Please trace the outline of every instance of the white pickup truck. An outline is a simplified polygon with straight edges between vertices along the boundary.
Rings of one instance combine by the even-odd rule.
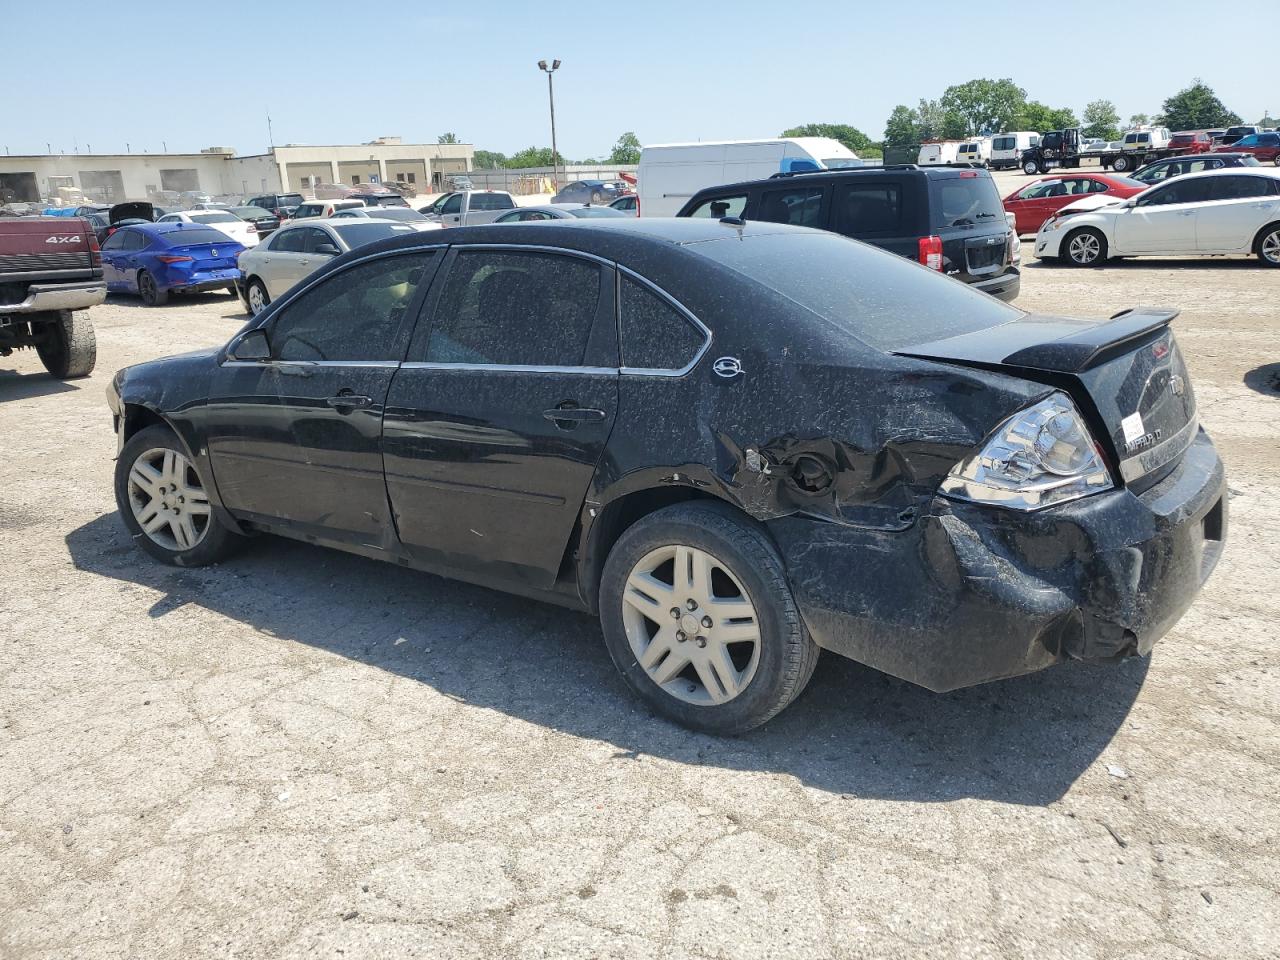
[[[516,204],[511,194],[503,191],[471,190],[444,194],[431,204],[420,210],[430,219],[438,220],[443,227],[466,226],[491,223],[504,213],[515,208]]]

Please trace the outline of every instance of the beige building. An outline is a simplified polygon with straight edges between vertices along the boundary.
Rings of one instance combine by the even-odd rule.
[[[422,194],[440,191],[444,177],[470,170],[475,147],[469,144],[403,144],[398,137],[382,137],[368,144],[319,146],[291,145],[276,147],[266,154],[239,156],[229,147],[211,147],[196,154],[50,155],[0,157],[0,202],[49,200],[81,194],[88,199],[109,202],[150,198],[162,192],[201,192],[213,195],[249,195],[272,192],[306,192],[323,183],[354,184],[399,181],[411,184]]]

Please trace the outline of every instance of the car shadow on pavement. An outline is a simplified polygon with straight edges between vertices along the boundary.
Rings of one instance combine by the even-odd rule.
[[[31,399],[66,392],[72,392],[81,388],[77,384],[55,379],[43,371],[36,373],[22,373],[14,369],[0,367],[0,403],[16,400]]]
[[[1246,372],[1242,380],[1249,388],[1265,395],[1280,397],[1280,362],[1274,362],[1256,367]]]
[[[1099,755],[1125,720],[1149,667],[1146,659],[1108,666],[1065,665],[1034,675],[939,695],[826,653],[806,694],[764,728],[734,740],[692,733],[652,715],[627,689],[609,659],[594,617],[327,549],[271,537],[255,538],[242,553],[215,567],[182,570],[157,564],[134,545],[114,514],[99,517],[71,532],[65,539],[76,569],[149,588],[161,594],[148,613],[159,620],[178,608],[202,607],[285,642],[303,643],[427,685],[452,698],[576,736],[611,743],[615,762],[631,762],[644,755],[693,764],[791,775],[808,787],[860,797],[925,802],[978,798],[1039,806],[1058,800]]]

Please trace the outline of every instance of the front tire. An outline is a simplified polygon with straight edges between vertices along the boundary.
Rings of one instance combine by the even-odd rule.
[[[140,296],[146,306],[161,306],[168,302],[169,291],[159,287],[154,277],[148,271],[144,270],[138,274],[138,287]]]
[[[1264,228],[1260,233],[1255,245],[1257,256],[1264,266],[1280,268],[1280,223],[1274,223]]]
[[[1099,231],[1092,228],[1083,228],[1074,231],[1066,236],[1062,242],[1061,253],[1066,263],[1076,267],[1089,267],[1101,265],[1107,259],[1108,247],[1106,237]]]
[[[145,551],[161,562],[182,567],[202,566],[219,561],[231,553],[241,543],[241,537],[221,524],[212,510],[205,482],[174,433],[167,426],[153,425],[138,432],[126,443],[116,463],[114,483],[118,509],[128,532]]]
[[[612,659],[632,689],[657,712],[685,726],[716,735],[740,735],[768,721],[798,696],[810,680],[820,652],[801,620],[780,556],[762,528],[723,504],[685,503],[658,510],[627,529],[608,555],[600,587],[600,611],[605,642]]]
[[[1112,168],[1114,171],[1119,173],[1127,171],[1130,167],[1130,163],[1129,158],[1122,156],[1117,156],[1112,163]]]
[[[1039,172],[1038,165],[1034,160],[1026,160],[1022,166],[1025,175],[1035,175]]]
[[[265,286],[259,278],[253,278],[248,285],[246,298],[251,315],[256,317],[270,304],[270,298]]]
[[[96,336],[87,311],[76,311],[65,310],[59,311],[57,321],[52,325],[51,336],[37,347],[37,353],[46,369],[54,378],[62,380],[89,376],[96,364]]]

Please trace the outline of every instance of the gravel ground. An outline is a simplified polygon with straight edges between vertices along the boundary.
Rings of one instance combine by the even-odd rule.
[[[114,444],[102,389],[118,366],[223,341],[244,322],[234,299],[211,295],[149,310],[123,299],[95,309],[100,365],[90,380],[53,383],[28,352],[0,360],[0,558],[9,572],[0,604],[0,955],[7,958],[574,957],[1233,958],[1275,957],[1280,939],[1280,642],[1277,346],[1280,342],[1280,274],[1245,261],[1131,261],[1091,272],[1029,265],[1021,307],[1102,317],[1135,303],[1182,306],[1176,330],[1190,361],[1204,419],[1229,467],[1232,529],[1224,558],[1199,601],[1148,659],[1110,667],[1069,666],[940,697],[828,655],[805,696],[765,729],[736,741],[694,735],[647,715],[613,672],[594,622],[580,615],[317,548],[264,537],[230,563],[198,571],[159,567],[131,545],[115,515],[110,482]]]

